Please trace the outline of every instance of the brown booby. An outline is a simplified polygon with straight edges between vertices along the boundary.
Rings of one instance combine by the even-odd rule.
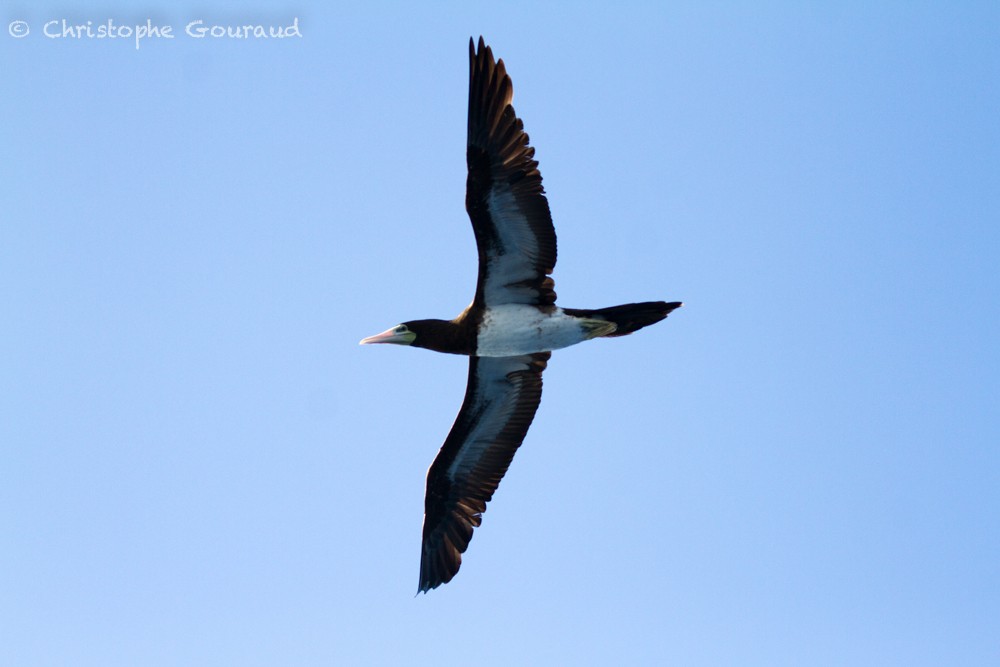
[[[532,422],[541,397],[542,377],[552,351],[594,338],[624,336],[666,318],[681,302],[642,302],[594,310],[557,308],[552,273],[556,260],[556,237],[534,150],[512,106],[512,84],[502,60],[497,61],[481,36],[477,48],[470,38],[470,79],[468,120],[466,208],[471,219],[479,254],[478,282],[473,303],[451,321],[429,319],[404,322],[380,334],[363,339],[360,344],[393,343],[470,356],[467,390],[455,423],[427,474],[419,589],[423,593],[453,579],[474,531]]]

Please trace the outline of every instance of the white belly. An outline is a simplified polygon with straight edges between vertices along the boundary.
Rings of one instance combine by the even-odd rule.
[[[567,315],[559,308],[553,308],[547,313],[533,306],[518,304],[507,304],[490,308],[483,317],[477,341],[477,355],[488,357],[512,356],[560,349],[586,340],[594,335],[593,331],[581,325],[581,320]]]

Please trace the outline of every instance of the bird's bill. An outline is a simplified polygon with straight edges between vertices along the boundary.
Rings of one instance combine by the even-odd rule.
[[[411,344],[416,337],[414,333],[407,330],[402,332],[398,331],[399,327],[393,327],[381,333],[362,339],[359,344],[363,345],[368,344],[398,344],[407,345]]]

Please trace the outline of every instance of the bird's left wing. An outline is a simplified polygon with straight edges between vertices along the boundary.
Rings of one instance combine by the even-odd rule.
[[[550,356],[549,351],[512,357],[471,357],[467,390],[463,405],[449,434],[427,475],[419,590],[425,592],[451,580],[461,566],[461,554],[466,551],[474,529],[481,524],[481,517],[525,436],[540,402],[542,387],[542,373]]]
[[[554,284],[551,276],[557,257],[556,237],[537,162],[522,123],[512,107],[513,87],[502,60],[495,61],[491,50],[480,37],[477,51],[470,39],[470,76],[467,153],[468,171],[466,205],[476,238],[479,256],[479,275],[474,305],[482,307],[513,303],[539,305],[549,305],[555,302]]]

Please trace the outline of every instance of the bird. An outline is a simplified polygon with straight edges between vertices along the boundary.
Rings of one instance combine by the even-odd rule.
[[[658,301],[628,304],[592,310],[557,307],[552,274],[557,258],[556,236],[533,146],[512,105],[513,86],[502,59],[496,60],[481,35],[477,44],[470,37],[466,205],[478,248],[478,278],[473,302],[453,320],[422,319],[403,322],[379,334],[362,339],[359,344],[399,344],[470,357],[465,399],[450,431],[427,473],[418,596],[454,579],[473,534],[532,423],[542,394],[542,375],[553,351],[591,339],[625,336],[662,320],[683,303]]]

